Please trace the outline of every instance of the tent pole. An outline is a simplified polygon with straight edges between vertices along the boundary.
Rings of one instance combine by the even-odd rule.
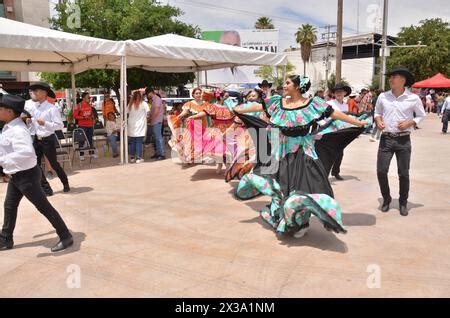
[[[207,70],[205,70],[205,86],[208,86],[208,81]]]
[[[73,70],[72,69],[71,76],[71,80],[72,98],[72,111],[75,108],[76,104],[76,89],[75,74]]]
[[[125,96],[123,88],[123,77],[124,73],[123,71],[124,61],[124,57],[121,57],[120,79],[120,117],[121,121],[120,138],[120,160],[121,164],[124,164],[124,120],[125,116],[124,113],[125,109],[124,104],[124,100]]]
[[[122,93],[124,97],[124,124],[125,122],[124,129],[124,145],[125,159],[125,163],[128,164],[129,163],[128,156],[128,138],[127,117],[127,111],[126,113],[127,105],[127,59],[125,55],[123,58],[123,91]]]

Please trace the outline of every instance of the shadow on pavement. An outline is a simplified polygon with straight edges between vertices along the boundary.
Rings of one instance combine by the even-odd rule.
[[[71,232],[73,237],[74,243],[72,246],[67,249],[60,252],[54,253],[50,252],[46,253],[41,253],[37,255],[38,258],[51,256],[56,257],[69,254],[74,253],[80,250],[81,244],[86,238],[86,234],[82,232]],[[53,238],[45,239],[33,242],[16,245],[15,244],[14,249],[32,247],[43,246],[49,249],[58,243],[59,239],[58,237],[51,237]],[[41,237],[55,233],[52,231],[47,233],[37,235],[33,238]]]
[[[374,215],[361,213],[342,213],[342,219],[344,226],[372,226],[376,225],[376,218]]]
[[[422,204],[410,202],[408,201],[407,205],[408,211],[412,210],[413,209],[424,207],[424,205]],[[398,199],[392,199],[392,201],[390,205],[390,209],[396,209],[398,210],[400,205]],[[379,205],[378,209],[381,210],[382,202],[383,204],[383,199],[381,198],[378,199]]]
[[[362,180],[357,177],[348,175],[341,175],[341,177],[345,180],[340,181],[335,179],[335,177],[330,176],[329,180],[332,185],[335,185],[344,182],[352,180],[355,180],[359,182]]]
[[[62,190],[60,191],[54,192],[54,194],[62,194],[67,195],[76,194],[80,194],[90,192],[94,190],[94,188],[90,187],[71,187],[71,188],[70,192],[66,193],[65,194]]]
[[[316,218],[312,218],[311,221],[308,233],[302,238],[296,238],[291,236],[280,234],[275,234],[275,237],[279,240],[280,244],[290,247],[300,247],[305,246],[327,251],[344,254],[348,252],[347,245],[342,241],[338,239],[336,235],[327,231],[323,226]],[[264,221],[259,216],[248,220],[244,220],[240,223],[258,223],[265,229],[275,231],[272,227]]]
[[[210,168],[212,169],[200,169],[195,172],[191,177],[191,181],[201,181],[213,179],[224,180],[224,174],[225,170],[223,169],[222,168],[221,173],[217,174],[215,168]]]

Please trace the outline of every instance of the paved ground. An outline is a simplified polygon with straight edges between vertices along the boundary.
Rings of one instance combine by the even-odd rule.
[[[101,164],[110,166],[75,171],[70,177],[73,190],[70,194],[57,193],[50,200],[62,214],[74,233],[77,245],[59,255],[49,254],[49,248],[57,241],[54,231],[26,200],[22,202],[16,229],[14,249],[0,252],[0,297],[317,297],[450,297],[450,181],[449,177],[450,135],[441,135],[437,116],[431,115],[414,135],[411,178],[410,217],[401,217],[398,212],[398,199],[388,214],[379,213],[380,198],[375,171],[377,143],[370,143],[367,136],[362,136],[351,145],[345,155],[342,170],[346,181],[338,182],[331,179],[338,200],[345,211],[343,218],[348,231],[348,235],[336,235],[326,232],[317,221],[313,220],[310,232],[302,239],[279,239],[260,220],[256,211],[268,201],[265,197],[249,202],[240,202],[232,198],[232,187],[214,173],[214,167],[200,166],[184,169],[168,160],[137,165],[119,166],[110,158]],[[391,185],[393,194],[398,193],[395,162],[391,167]],[[63,190],[59,180],[50,181],[56,191]],[[0,200],[4,200],[5,184],[0,184]]]

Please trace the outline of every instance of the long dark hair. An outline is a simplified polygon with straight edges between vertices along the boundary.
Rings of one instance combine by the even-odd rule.
[[[292,75],[288,77],[294,84],[297,87],[301,94],[304,94],[310,89],[311,85],[310,79],[308,77],[297,75]]]
[[[253,89],[247,93],[246,98],[247,99],[249,95],[253,92],[255,92],[257,94],[257,98],[256,102],[263,105],[264,108],[266,108],[266,104],[263,95],[264,94],[262,90],[255,88]]]

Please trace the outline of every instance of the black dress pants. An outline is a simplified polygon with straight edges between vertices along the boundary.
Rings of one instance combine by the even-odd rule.
[[[377,164],[377,173],[380,189],[384,200],[391,200],[388,178],[388,174],[390,163],[394,154],[396,155],[397,164],[399,179],[399,200],[401,205],[406,204],[408,199],[410,184],[409,175],[411,152],[411,143],[410,136],[392,137],[383,134],[381,137],[378,153]]]
[[[448,123],[450,119],[450,110],[445,110],[443,114],[442,121],[443,125],[442,130],[443,133],[447,133],[448,127]]]
[[[56,173],[63,185],[68,185],[68,178],[64,170],[61,166],[57,160],[56,149],[56,135],[52,135],[42,140],[38,140],[35,136],[34,146],[37,157],[38,166],[41,167],[41,163],[43,155],[46,156],[52,168]],[[41,184],[44,189],[50,189],[50,186],[41,168]]]
[[[41,170],[37,165],[34,168],[16,173],[11,178],[8,184],[7,191],[4,203],[4,221],[1,236],[6,239],[12,239],[16,223],[18,208],[20,202],[24,195],[39,211],[39,212],[45,216],[55,229],[60,239],[65,239],[70,237],[71,235],[66,225],[60,215],[50,203],[43,191],[40,184]]]

